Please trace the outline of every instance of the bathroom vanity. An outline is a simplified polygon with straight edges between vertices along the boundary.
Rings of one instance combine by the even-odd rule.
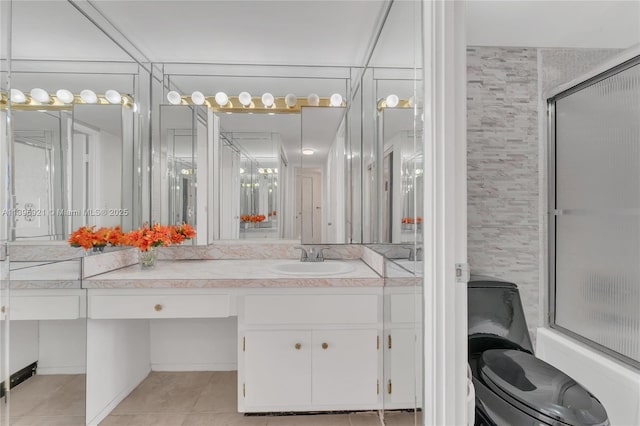
[[[391,316],[400,326],[390,333],[384,334],[384,266],[383,257],[361,246],[345,260],[330,260],[310,266],[296,259],[209,259],[160,261],[153,270],[143,270],[130,258],[122,257],[122,268],[105,261],[104,271],[89,265],[84,269],[99,273],[83,280],[87,295],[87,424],[97,424],[154,369],[154,353],[161,344],[155,341],[163,338],[153,328],[170,325],[188,335],[200,321],[237,321],[235,337],[238,377],[238,412],[247,412],[373,410],[382,409],[391,390],[392,374],[399,374],[394,392],[401,397],[404,375],[408,394],[414,393],[413,380],[406,380],[416,373],[405,356],[390,362],[396,367],[385,375],[384,352],[389,350],[390,334],[405,328],[409,344],[414,345],[413,320],[402,325],[402,316]],[[410,292],[389,300],[396,312],[414,312],[404,304],[415,303]],[[188,355],[183,355],[185,365],[175,367],[182,370],[206,368],[189,364]],[[403,408],[410,408],[415,401],[409,397]],[[402,346],[403,338],[398,336],[397,343]],[[404,406],[401,401],[396,403],[396,409]]]

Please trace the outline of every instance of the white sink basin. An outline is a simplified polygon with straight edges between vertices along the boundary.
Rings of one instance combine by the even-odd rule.
[[[350,264],[345,262],[332,260],[321,262],[311,262],[289,261],[276,264],[270,267],[272,272],[282,274],[312,276],[319,276],[338,275],[348,273],[353,271],[356,269]]]

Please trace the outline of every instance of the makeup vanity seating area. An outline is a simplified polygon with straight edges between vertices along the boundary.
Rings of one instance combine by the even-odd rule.
[[[324,262],[300,262],[294,242],[251,244],[232,243],[212,246],[167,248],[160,251],[160,259],[154,269],[140,269],[135,250],[129,249],[82,258],[82,277],[72,289],[68,282],[51,282],[48,289],[25,288],[29,277],[16,281],[12,297],[14,320],[48,320],[86,318],[86,424],[98,424],[153,371],[185,371],[238,370],[238,413],[377,410],[387,405],[394,408],[410,408],[413,403],[415,370],[407,355],[413,354],[415,298],[413,292],[416,277],[408,273],[389,281],[391,287],[385,288],[385,258],[366,246],[352,245],[331,246]],[[402,345],[403,327],[409,337],[395,362],[391,353],[393,329],[398,333],[397,344]]]

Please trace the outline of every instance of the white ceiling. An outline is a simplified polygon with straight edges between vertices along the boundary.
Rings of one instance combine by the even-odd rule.
[[[332,65],[345,66],[361,64],[374,27],[384,4],[382,0],[352,1],[303,0],[299,1],[103,1],[98,0],[91,3],[108,19],[134,44],[152,60],[162,62],[204,62],[258,64]]]

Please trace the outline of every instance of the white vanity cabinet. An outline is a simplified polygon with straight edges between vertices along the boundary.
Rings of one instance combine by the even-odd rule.
[[[421,406],[422,394],[422,361],[421,357],[422,349],[421,324],[421,301],[422,295],[412,287],[385,288],[385,329],[384,356],[385,360],[384,397],[384,409],[412,409]]]
[[[267,292],[249,293],[239,300],[239,318],[238,411],[243,412],[363,410],[381,408],[380,386],[382,374],[381,337],[381,289],[332,289],[272,289]]]

